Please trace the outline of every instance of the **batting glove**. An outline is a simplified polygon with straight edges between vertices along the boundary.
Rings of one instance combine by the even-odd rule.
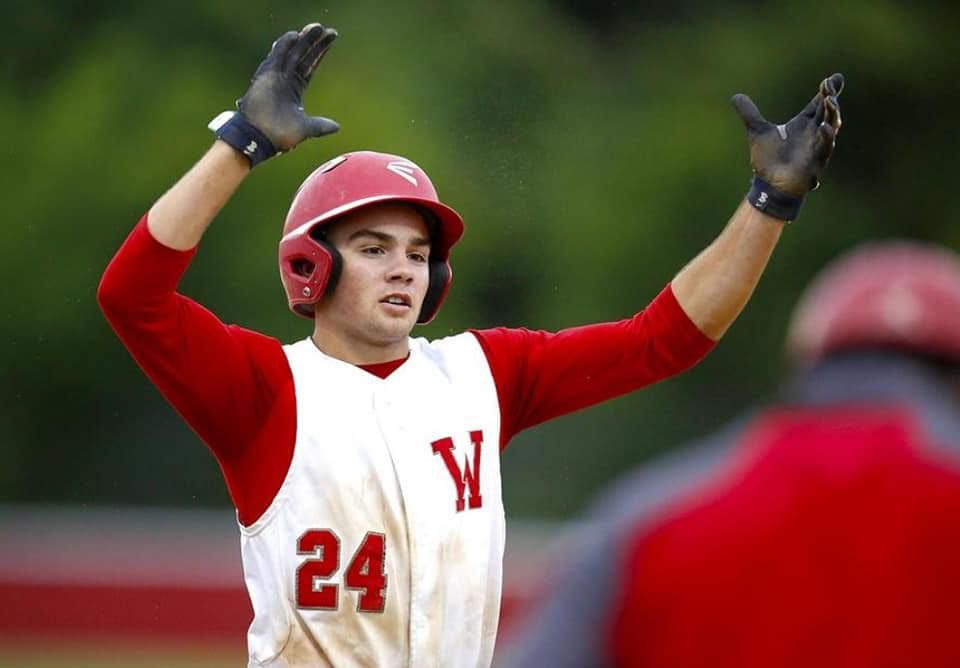
[[[339,125],[329,118],[306,116],[302,104],[302,96],[319,63],[338,35],[335,29],[316,23],[306,25],[301,31],[289,31],[278,38],[273,44],[270,52],[254,73],[249,89],[237,102],[237,112],[227,111],[214,118],[209,125],[218,137],[245,155],[254,166],[278,153],[289,151],[306,139],[330,134],[339,130]]]
[[[755,175],[748,199],[753,206],[775,217],[788,221],[796,218],[805,194],[819,186],[819,177],[830,159],[841,124],[839,97],[844,85],[844,75],[837,73],[828,77],[821,82],[818,92],[802,111],[785,124],[775,125],[767,121],[750,98],[742,93],[733,96],[731,103],[744,124],[748,135],[751,163]]]

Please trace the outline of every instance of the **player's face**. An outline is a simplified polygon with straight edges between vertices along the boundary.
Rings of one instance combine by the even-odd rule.
[[[365,208],[351,214],[331,227],[327,238],[341,253],[343,261],[342,272],[333,294],[323,299],[316,307],[317,327],[338,340],[338,345],[350,347],[354,362],[376,362],[399,358],[407,353],[407,338],[415,324],[428,287],[430,242],[427,225],[419,212],[407,205],[390,203]]]

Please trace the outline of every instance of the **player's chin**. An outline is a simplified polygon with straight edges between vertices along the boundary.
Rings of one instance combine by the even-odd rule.
[[[377,318],[380,330],[391,339],[402,338],[409,335],[416,323],[417,318],[412,309],[407,312],[402,314],[385,314],[381,313],[379,318]]]

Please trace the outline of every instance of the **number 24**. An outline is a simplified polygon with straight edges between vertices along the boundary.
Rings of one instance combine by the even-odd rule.
[[[331,583],[323,584],[335,575],[340,565],[340,539],[331,529],[310,529],[297,540],[297,555],[318,557],[305,560],[296,571],[297,607],[303,609],[337,610],[339,605],[339,585]],[[344,576],[346,588],[360,592],[357,608],[358,612],[384,612],[387,581],[385,570],[385,536],[379,533],[368,532],[350,561]]]

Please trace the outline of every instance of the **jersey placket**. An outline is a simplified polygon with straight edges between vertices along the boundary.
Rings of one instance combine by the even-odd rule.
[[[437,565],[434,558],[439,549],[433,506],[435,502],[427,491],[432,487],[428,475],[430,460],[422,453],[429,453],[429,443],[418,443],[419,430],[411,422],[411,412],[404,407],[411,399],[402,395],[401,388],[388,380],[380,385],[374,393],[374,411],[388,452],[391,457],[404,500],[403,512],[408,526],[408,551],[410,562],[410,609],[409,613],[410,665],[426,666],[436,659],[440,641],[437,635],[436,625],[430,622],[430,610],[443,599],[438,594]],[[395,373],[410,374],[418,365],[413,358]]]

